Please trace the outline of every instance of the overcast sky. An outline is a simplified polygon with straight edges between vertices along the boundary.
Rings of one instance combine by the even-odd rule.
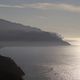
[[[61,34],[65,37],[80,37],[80,0],[0,0],[0,17],[1,19],[5,19],[11,21],[21,23],[25,25],[31,25],[31,26],[40,28],[47,31],[56,32]]]

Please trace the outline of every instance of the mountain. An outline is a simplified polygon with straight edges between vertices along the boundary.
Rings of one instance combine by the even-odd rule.
[[[30,26],[25,26],[21,24],[12,22],[2,19],[0,19],[0,31],[9,31],[7,30],[11,31],[16,30],[20,31],[18,30],[29,31],[33,31],[31,30],[36,31],[41,31],[41,30],[37,28],[33,28]]]
[[[41,30],[41,29],[30,27],[32,26],[25,26],[21,24],[17,23],[14,23],[6,20],[0,19],[0,41],[19,41],[34,42],[51,42],[56,45],[56,44],[59,45],[69,45],[69,43],[65,41],[59,36],[58,35],[57,33],[52,33],[44,31]]]

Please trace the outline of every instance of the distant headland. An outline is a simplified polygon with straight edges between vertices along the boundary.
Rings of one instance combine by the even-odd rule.
[[[46,43],[50,44],[49,43],[52,45],[69,45],[71,44],[67,42],[62,39],[58,34],[53,32],[54,33],[44,31],[38,28],[33,27],[29,26],[25,26],[21,24],[17,23],[15,23],[2,19],[0,19],[0,41],[6,41],[10,42],[8,41],[12,42],[11,41],[26,42],[31,42],[29,43],[36,42],[48,44]]]

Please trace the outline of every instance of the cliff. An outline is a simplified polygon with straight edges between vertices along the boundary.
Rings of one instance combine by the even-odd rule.
[[[0,54],[0,80],[23,80],[22,77],[23,75],[24,77],[24,72],[22,71],[20,67],[17,66],[17,65],[11,58],[2,56]]]

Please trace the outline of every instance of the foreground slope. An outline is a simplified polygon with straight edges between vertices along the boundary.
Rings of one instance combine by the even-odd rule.
[[[17,66],[17,65],[11,58],[3,56],[0,55],[0,80],[24,80],[22,78],[25,74],[19,66]]]

